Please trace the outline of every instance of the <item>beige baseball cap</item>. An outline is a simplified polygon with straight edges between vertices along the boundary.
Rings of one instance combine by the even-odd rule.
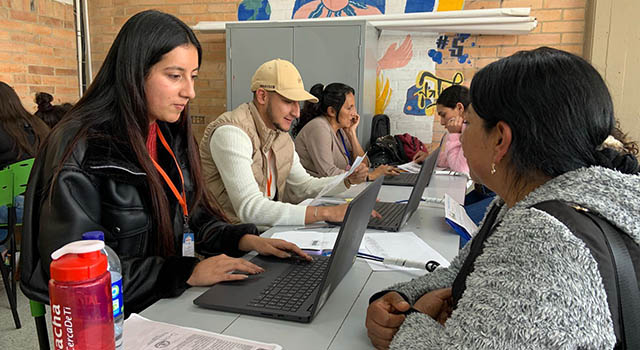
[[[293,101],[309,101],[315,103],[319,102],[317,98],[305,90],[301,76],[295,66],[289,61],[281,59],[275,59],[264,63],[257,69],[252,78],[251,83],[251,91],[253,92],[260,88],[270,91],[274,91],[286,98]]]

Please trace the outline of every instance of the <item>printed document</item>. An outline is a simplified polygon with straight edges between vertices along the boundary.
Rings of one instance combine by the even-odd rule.
[[[398,168],[407,172],[416,174],[419,173],[422,165],[412,161],[412,162],[405,163],[397,166],[397,168]]]
[[[319,199],[334,188],[347,177],[351,175],[354,171],[362,162],[366,156],[366,152],[363,156],[358,156],[352,165],[350,169],[346,173],[336,176],[336,178],[325,186],[311,202],[309,205],[314,206],[319,205],[323,202]]]
[[[214,350],[218,349],[233,350],[281,350],[282,346],[274,344],[263,343],[201,330],[173,325],[167,323],[152,321],[139,315],[134,313],[124,322],[123,342],[125,350],[155,350],[159,349],[168,350]]]
[[[402,258],[413,261],[418,261],[422,262],[435,261],[439,263],[441,267],[448,267],[450,262],[434,249],[412,232],[399,232],[393,233],[383,232],[365,233],[363,241],[364,249],[361,245],[360,251],[369,254],[385,258]],[[383,263],[370,260],[366,260],[373,271],[388,271],[395,270],[418,271],[423,275],[425,270],[383,264]]]

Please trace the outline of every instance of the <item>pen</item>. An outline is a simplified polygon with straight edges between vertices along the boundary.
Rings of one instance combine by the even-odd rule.
[[[357,256],[364,259],[369,260],[377,261],[387,265],[391,265],[423,269],[429,272],[433,272],[440,264],[436,261],[430,260],[426,262],[413,261],[400,258],[388,258],[380,257],[364,253],[358,252]]]

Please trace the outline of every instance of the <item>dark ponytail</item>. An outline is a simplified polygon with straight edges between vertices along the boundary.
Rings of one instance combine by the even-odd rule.
[[[319,99],[318,103],[305,102],[301,114],[300,118],[293,130],[294,137],[298,134],[307,123],[316,117],[322,115],[328,115],[328,108],[333,107],[336,112],[336,119],[346,99],[346,95],[350,93],[355,95],[355,90],[351,87],[345,84],[339,83],[331,83],[325,87],[321,82],[312,86],[310,93]]]

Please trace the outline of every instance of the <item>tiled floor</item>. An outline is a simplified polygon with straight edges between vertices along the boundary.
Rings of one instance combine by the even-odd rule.
[[[37,332],[36,334],[35,324],[30,312],[28,299],[23,295],[18,286],[17,297],[17,302],[19,315],[22,326],[21,329],[16,329],[9,304],[4,284],[0,282],[0,349],[21,350],[38,349]],[[46,316],[50,338],[50,345],[52,340],[50,318],[50,310],[47,305]]]

